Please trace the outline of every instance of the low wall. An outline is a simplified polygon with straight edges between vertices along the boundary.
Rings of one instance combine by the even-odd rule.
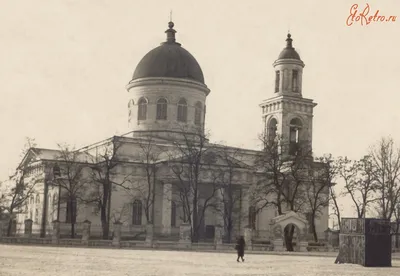
[[[76,239],[64,238],[59,239],[58,243],[54,244],[51,238],[45,238],[33,237],[29,238],[21,237],[0,237],[0,243],[7,244],[34,245],[68,246],[75,247],[87,247],[110,248],[114,247],[112,240],[89,239],[86,245],[84,244],[81,239],[77,238]],[[121,240],[120,243],[119,248],[133,248],[131,249],[150,248],[163,250],[178,250],[180,249],[177,242],[172,240],[167,241],[163,240],[154,240],[152,244],[148,245],[145,241],[135,240],[136,241],[128,240]],[[214,243],[200,243],[192,243],[191,250],[196,251],[212,251],[217,249]],[[273,251],[273,246],[269,244],[252,244],[250,251],[263,252]],[[338,250],[335,248],[329,248],[325,246],[309,246],[307,251],[316,252],[330,252]],[[223,244],[218,246],[218,251],[228,251],[234,252],[235,244]]]

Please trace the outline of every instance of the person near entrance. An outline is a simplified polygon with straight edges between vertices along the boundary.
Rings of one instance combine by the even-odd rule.
[[[237,252],[237,262],[239,262],[239,258],[241,258],[242,262],[246,261],[244,259],[245,241],[244,238],[245,237],[241,236],[237,239],[237,242],[235,248]]]

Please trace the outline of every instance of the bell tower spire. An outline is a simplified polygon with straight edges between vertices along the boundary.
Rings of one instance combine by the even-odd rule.
[[[302,93],[302,80],[304,64],[299,55],[293,46],[293,39],[289,32],[286,39],[286,47],[282,50],[277,59],[273,64],[275,75],[275,79],[274,96],[260,103],[264,125],[264,130],[266,141],[273,142],[279,140],[282,150],[289,155],[295,155],[300,146],[306,144],[311,153],[312,145],[312,128],[313,108],[317,105],[310,99],[303,98]]]
[[[293,40],[288,32],[286,40],[286,46],[281,52],[277,60],[273,64],[275,71],[275,87],[274,92],[280,95],[289,95],[295,97],[302,97],[302,77],[303,69],[305,65],[301,59],[299,55],[293,46]]]

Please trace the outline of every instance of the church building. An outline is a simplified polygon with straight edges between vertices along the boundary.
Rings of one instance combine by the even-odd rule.
[[[129,94],[128,111],[128,121],[130,132],[124,135],[116,136],[69,153],[51,149],[31,148],[21,162],[19,169],[25,172],[25,182],[36,181],[35,190],[23,211],[17,217],[17,232],[23,233],[25,220],[32,220],[34,233],[44,236],[51,231],[52,221],[57,220],[61,223],[61,235],[68,236],[71,231],[71,221],[76,225],[75,230],[79,236],[84,221],[91,221],[92,236],[101,237],[103,232],[102,219],[110,222],[110,237],[114,221],[122,224],[122,236],[134,239],[146,231],[146,225],[152,224],[155,237],[174,237],[179,235],[179,226],[183,223],[191,223],[195,220],[199,240],[205,240],[213,238],[215,226],[220,225],[234,237],[243,233],[245,227],[253,227],[254,239],[269,240],[271,235],[271,220],[278,215],[276,208],[271,206],[258,210],[251,201],[252,196],[249,191],[263,179],[255,167],[257,157],[261,151],[232,147],[211,143],[207,137],[206,126],[207,97],[211,91],[207,85],[201,67],[195,58],[177,42],[174,23],[169,22],[165,42],[148,52],[139,62],[126,88]],[[271,97],[260,104],[266,137],[272,141],[278,137],[288,142],[287,154],[294,154],[300,141],[308,141],[311,148],[313,109],[316,105],[312,100],[303,98],[302,83],[304,64],[292,44],[292,38],[288,33],[285,47],[280,53],[271,70],[275,75],[275,87],[271,87]],[[328,206],[325,206],[315,221],[318,238],[324,238],[324,232],[328,227]],[[105,197],[103,187],[111,187]],[[305,210],[302,217],[310,219]]]

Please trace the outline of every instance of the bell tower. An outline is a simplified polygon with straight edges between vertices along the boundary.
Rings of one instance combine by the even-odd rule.
[[[293,40],[288,33],[286,41],[286,46],[281,52],[278,58],[273,64],[275,77],[274,90],[274,96],[264,101],[259,105],[262,109],[262,116],[264,124],[265,137],[269,141],[279,140],[283,152],[294,156],[301,145],[308,145],[311,154],[312,144],[312,127],[313,109],[317,104],[310,99],[303,98],[302,84],[303,70],[305,66],[299,55],[292,44]]]

